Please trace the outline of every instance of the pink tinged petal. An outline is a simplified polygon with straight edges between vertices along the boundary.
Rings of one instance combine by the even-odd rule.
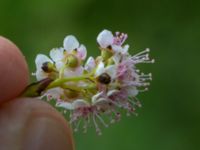
[[[50,89],[45,92],[46,95],[51,95],[51,97],[57,100],[57,99],[61,99],[59,98],[64,95],[64,90],[63,89],[58,87],[59,88],[56,88]]]
[[[105,72],[112,78],[110,79],[115,79],[116,78],[117,70],[117,66],[115,65],[111,65],[107,67],[106,66]]]
[[[52,49],[50,52],[50,55],[51,59],[55,62],[62,60],[64,56],[64,49],[62,48],[54,48],[56,49]]]
[[[77,56],[82,60],[84,60],[85,59],[87,55],[87,51],[85,46],[83,45],[81,45],[77,50]]]
[[[87,70],[89,72],[93,70],[94,69],[96,65],[95,61],[93,57],[89,57],[86,62],[85,66],[85,70]]]
[[[73,50],[78,48],[79,47],[79,43],[75,36],[71,35],[67,36],[66,36],[63,43],[64,47],[64,49],[70,52]]]
[[[45,55],[41,54],[38,54],[35,60],[36,67],[37,69],[41,69],[41,68],[43,64],[43,63],[48,62],[53,63],[53,62],[50,58]]]
[[[73,110],[74,109],[74,105],[73,107],[72,103],[66,102],[58,102],[57,104],[56,102],[56,107],[59,107],[64,108],[68,110]]]
[[[104,63],[102,62],[100,62],[97,67],[96,70],[95,76],[98,76],[105,72]]]
[[[83,72],[84,68],[81,66],[77,68],[76,68],[72,70],[73,69],[66,68],[64,72],[64,76],[67,77],[80,76],[84,73]]]
[[[80,76],[81,75],[83,74],[84,68],[82,66],[78,66],[80,67],[75,68],[74,73],[75,71],[75,74]]]
[[[112,32],[111,32],[107,30],[104,30],[100,33],[99,34],[97,38],[97,41],[102,48],[106,48],[111,45],[113,44],[114,37],[113,36]]]
[[[82,99],[79,99],[75,100],[72,104],[73,108],[76,109],[81,107],[85,107],[90,106],[88,102]]]

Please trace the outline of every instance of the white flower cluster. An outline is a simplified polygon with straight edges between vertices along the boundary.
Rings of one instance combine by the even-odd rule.
[[[89,126],[94,125],[95,128],[98,134],[101,134],[100,125],[101,124],[107,128],[108,124],[120,120],[120,116],[119,108],[125,109],[128,115],[131,114],[135,114],[135,108],[140,106],[140,104],[136,97],[137,94],[142,91],[146,91],[149,84],[149,80],[151,80],[151,74],[145,74],[136,69],[136,64],[141,63],[153,63],[155,60],[150,60],[148,55],[149,49],[147,49],[133,56],[128,53],[129,45],[124,45],[124,43],[127,38],[127,34],[118,32],[114,35],[109,30],[104,30],[98,35],[97,40],[101,53],[97,58],[89,57],[85,63],[84,63],[87,53],[86,47],[78,42],[78,40],[72,35],[67,36],[64,40],[63,47],[50,50],[50,58],[42,54],[38,54],[35,61],[37,70],[35,74],[38,81],[48,79],[46,78],[53,80],[41,94],[41,97],[49,102],[54,101],[56,108],[61,109],[64,114],[69,114],[70,122],[76,132],[79,128],[86,132]],[[106,119],[108,123],[105,122]]]

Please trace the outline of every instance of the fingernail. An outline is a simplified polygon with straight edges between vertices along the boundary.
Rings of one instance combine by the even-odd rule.
[[[24,133],[24,149],[27,150],[47,150],[45,149],[52,150],[73,150],[72,138],[71,137],[69,129],[60,121],[54,118],[48,117],[42,117],[38,118],[35,118],[31,120],[28,121],[27,126]]]

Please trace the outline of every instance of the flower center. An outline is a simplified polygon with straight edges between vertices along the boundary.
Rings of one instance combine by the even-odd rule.
[[[101,58],[102,56],[103,60],[108,60],[111,56],[112,58],[113,54],[111,50],[110,49],[106,50],[108,49],[102,49],[101,52]]]
[[[106,73],[101,74],[98,78],[98,82],[102,83],[103,84],[109,84],[111,81],[111,77]]]
[[[66,65],[71,68],[75,68],[79,65],[79,61],[78,61],[77,57],[72,54],[71,54],[67,56],[67,60]]]

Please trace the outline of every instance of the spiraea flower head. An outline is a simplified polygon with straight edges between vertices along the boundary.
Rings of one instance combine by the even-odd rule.
[[[50,57],[42,54],[38,54],[35,61],[36,65],[36,72],[33,74],[36,76],[37,82],[29,86],[26,91],[34,91],[33,96],[37,96],[51,104],[59,110],[68,119],[75,131],[81,130],[84,132],[93,125],[97,133],[101,135],[101,126],[107,127],[112,123],[119,121],[121,117],[121,110],[126,110],[127,115],[136,114],[135,109],[142,106],[136,97],[139,93],[148,90],[149,82],[152,78],[152,74],[144,74],[137,69],[136,65],[140,63],[153,63],[154,61],[149,59],[149,48],[135,55],[131,55],[128,51],[130,45],[124,44],[128,36],[124,33],[116,32],[114,36],[111,31],[104,30],[98,34],[97,40],[101,53],[101,55],[95,58],[91,56],[85,61],[87,53],[86,47],[79,43],[75,36],[69,35],[64,38],[63,47],[53,49],[49,52]],[[30,96],[31,96],[31,92],[25,92]],[[35,87],[40,89],[33,90]],[[45,82],[45,86],[41,86],[44,84]]]

